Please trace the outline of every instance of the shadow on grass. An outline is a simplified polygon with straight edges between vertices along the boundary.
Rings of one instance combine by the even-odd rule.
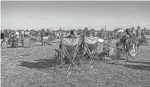
[[[122,65],[128,68],[135,69],[139,70],[150,71],[150,66],[142,65],[134,65],[128,64],[124,64]]]
[[[30,54],[21,54],[23,55],[19,55],[22,56],[30,56]]]
[[[104,59],[102,58],[108,55],[106,52],[100,52],[102,53],[98,53],[97,55],[99,59],[100,60]],[[126,58],[119,58],[116,60],[126,60]],[[115,56],[115,58],[116,58],[116,57]]]
[[[142,61],[143,62],[139,61],[128,61],[126,62],[133,63],[137,63],[148,64],[150,65],[150,62],[146,62]]]
[[[116,60],[128,60],[125,58],[119,58]]]
[[[138,65],[126,64],[122,64],[112,63],[108,63],[110,64],[122,66],[133,69],[138,70],[150,71],[150,66],[146,65]]]
[[[20,65],[19,66],[30,68],[40,69],[44,69],[53,67],[55,65],[53,64],[57,64],[56,63],[55,59],[42,59],[38,60],[35,60],[36,62],[20,61]]]

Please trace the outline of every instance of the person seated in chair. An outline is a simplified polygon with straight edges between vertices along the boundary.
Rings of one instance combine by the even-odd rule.
[[[70,38],[76,38],[76,37],[73,30],[71,30],[70,33],[71,34],[67,37]]]
[[[109,56],[110,46],[110,44],[108,44],[104,43],[103,49],[103,53],[104,52],[106,56]]]

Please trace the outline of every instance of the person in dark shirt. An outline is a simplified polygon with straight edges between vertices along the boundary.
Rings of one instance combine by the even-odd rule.
[[[42,29],[42,31],[40,33],[41,38],[42,46],[44,45],[43,42],[44,33],[44,29]]]
[[[130,29],[126,29],[124,33],[125,33],[120,39],[119,44],[120,42],[125,50],[127,48],[127,44],[129,39],[132,35],[130,33]],[[117,43],[116,44],[117,46]]]
[[[5,40],[5,35],[2,31],[1,34],[1,46],[2,48],[2,44]]]
[[[136,37],[140,37],[139,38],[141,37],[141,33],[140,26],[138,26],[136,32]]]
[[[70,32],[70,36],[69,34],[68,38],[75,38],[76,37],[72,29]]]
[[[2,46],[2,45],[4,37],[4,33],[1,32],[1,48]]]
[[[1,39],[4,39],[4,34],[5,33],[1,32]]]

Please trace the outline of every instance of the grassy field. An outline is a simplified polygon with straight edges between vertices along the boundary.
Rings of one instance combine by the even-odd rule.
[[[97,67],[93,67],[90,71],[82,73],[83,74],[77,74],[75,69],[68,77],[64,77],[64,70],[58,70],[57,68],[57,73],[53,70],[54,56],[54,49],[58,47],[57,43],[52,45],[53,46],[37,46],[29,48],[6,48],[1,50],[1,86],[4,87],[150,87],[150,45],[148,46],[142,46],[138,52],[134,60],[130,59],[130,61],[123,60],[119,60],[116,64],[105,63],[101,61],[100,61],[98,69]]]

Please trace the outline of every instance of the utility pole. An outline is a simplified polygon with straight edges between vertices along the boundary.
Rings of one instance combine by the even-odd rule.
[[[106,24],[105,26],[105,40],[106,38]]]
[[[61,37],[63,37],[63,32],[60,26]]]
[[[51,30],[52,32],[52,28],[51,26]]]

